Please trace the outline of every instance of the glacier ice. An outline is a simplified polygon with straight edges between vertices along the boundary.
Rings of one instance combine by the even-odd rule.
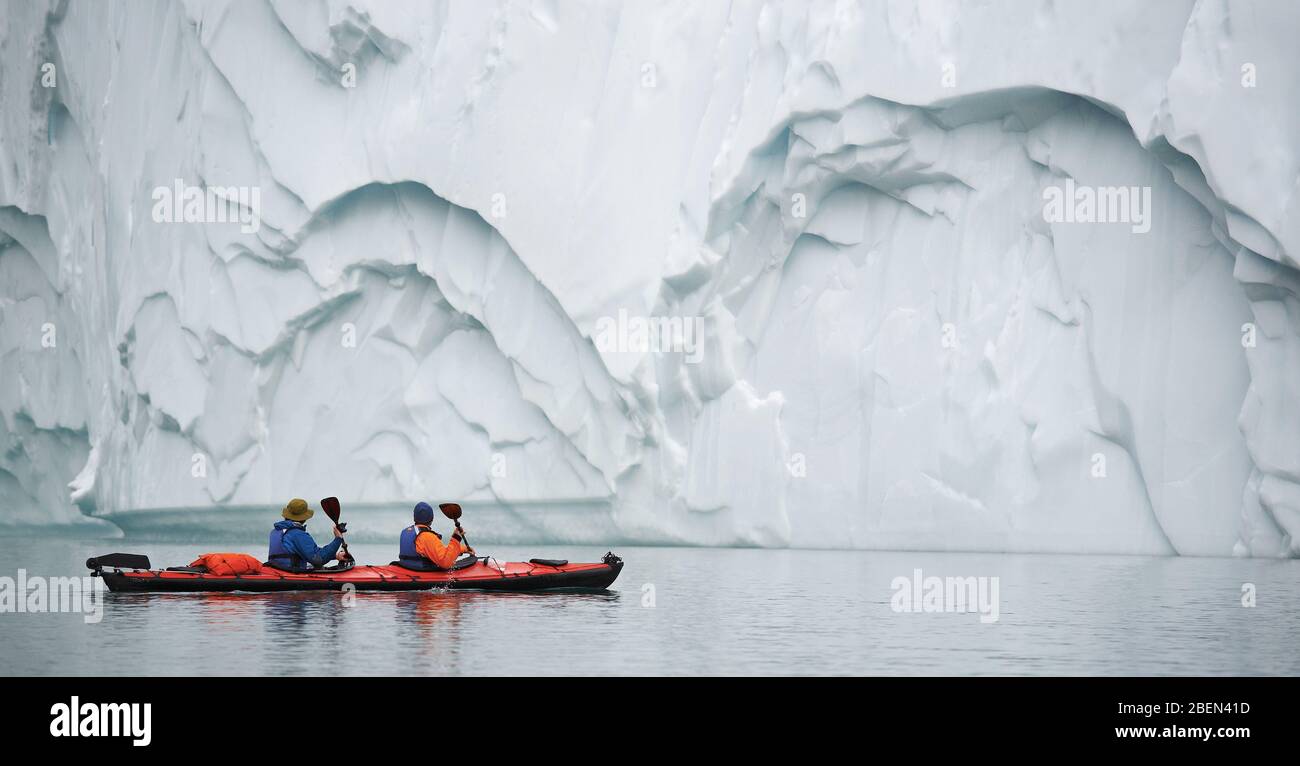
[[[6,5],[0,43],[0,527],[51,524],[106,528],[115,511],[272,503],[313,492],[371,504],[453,496],[527,510],[573,504],[600,516],[583,523],[627,540],[700,544],[1279,556],[1300,554],[1300,87],[1300,7],[1288,2],[1053,3],[883,2],[613,4],[564,1],[404,4],[342,0],[125,3],[54,0]],[[1149,227],[1044,219],[1044,192],[1132,187],[1149,196]],[[157,221],[155,190],[241,190],[245,223]],[[698,322],[698,349],[594,343],[601,321],[626,315]]]

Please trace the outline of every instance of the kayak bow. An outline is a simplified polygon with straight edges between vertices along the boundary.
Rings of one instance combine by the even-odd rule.
[[[401,591],[436,589],[467,589],[514,592],[562,589],[604,590],[615,581],[622,569],[623,561],[611,552],[598,563],[573,563],[535,559],[528,562],[511,562],[494,566],[486,563],[486,559],[467,560],[450,571],[414,571],[394,564],[345,566],[301,573],[282,571],[265,565],[258,574],[216,575],[194,567],[151,568],[147,556],[116,553],[89,559],[87,564],[92,576],[102,577],[110,591],[143,593],[172,592],[276,592],[318,590],[341,590],[349,584],[358,590]]]

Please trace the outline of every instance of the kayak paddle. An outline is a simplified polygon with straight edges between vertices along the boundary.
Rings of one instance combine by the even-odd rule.
[[[340,504],[338,498],[332,496],[322,499],[320,502],[321,508],[339,530],[341,534],[346,532],[346,524],[339,521],[341,510]],[[353,561],[348,548],[346,541],[344,541],[341,547],[345,556],[348,561]]]
[[[469,544],[460,522],[460,518],[462,514],[462,509],[460,505],[456,503],[440,503],[439,508],[446,517],[454,521],[457,530],[468,552],[473,553],[473,549]]]

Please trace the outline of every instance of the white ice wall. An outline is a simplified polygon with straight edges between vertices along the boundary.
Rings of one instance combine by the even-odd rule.
[[[1296,186],[1300,168],[1300,8],[1291,3],[627,2],[71,2],[7,4],[0,26],[0,495],[4,524],[85,523],[84,510],[281,502],[289,495],[400,502],[419,496],[606,502],[613,526],[627,539],[725,544],[1279,555],[1300,551],[1300,246]],[[1046,223],[1043,192],[1066,183],[1150,188],[1152,225]],[[153,190],[179,179],[185,184],[258,189],[261,224],[155,222]],[[702,332],[692,353],[627,351],[596,344],[601,326],[617,316],[691,318]],[[41,343],[47,322],[59,329],[54,347]],[[44,63],[55,65],[57,85],[43,86]]]

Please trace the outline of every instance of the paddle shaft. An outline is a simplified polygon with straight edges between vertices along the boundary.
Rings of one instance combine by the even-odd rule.
[[[468,551],[472,552],[472,547],[469,545],[468,540],[460,523],[459,519],[454,520],[456,529],[460,536],[462,543]]]

